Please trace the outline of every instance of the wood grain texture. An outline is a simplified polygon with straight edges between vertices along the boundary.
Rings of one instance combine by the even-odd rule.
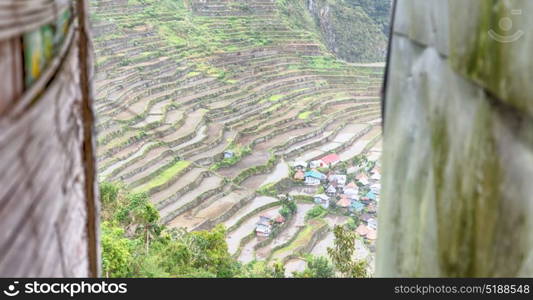
[[[85,119],[82,105],[90,86],[86,81],[84,85],[79,80],[89,80],[87,76],[79,76],[82,64],[86,67],[90,62],[80,62],[80,35],[78,27],[69,47],[51,81],[29,107],[15,117],[8,112],[0,117],[0,229],[0,277],[80,277],[97,276],[98,257],[90,255],[89,244],[94,249],[98,247],[97,231],[88,232],[88,223],[97,226],[95,187],[94,177],[87,181],[87,166],[92,164],[85,152],[87,148],[87,138],[92,136],[92,120]],[[39,2],[44,5],[54,1],[29,1],[21,1],[3,1],[0,5],[0,17],[14,7],[27,9],[23,4]],[[92,187],[92,212],[88,214],[88,181]],[[55,1],[62,5],[69,1]],[[4,41],[0,33],[0,44]],[[0,32],[4,30],[0,23]],[[5,4],[11,2],[12,6]]]

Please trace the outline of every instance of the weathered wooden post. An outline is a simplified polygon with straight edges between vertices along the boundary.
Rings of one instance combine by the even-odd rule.
[[[95,178],[92,101],[90,80],[91,74],[91,64],[88,33],[87,6],[86,0],[1,0],[0,5],[0,122],[0,234],[0,277],[82,277],[99,275],[98,230],[98,204]]]

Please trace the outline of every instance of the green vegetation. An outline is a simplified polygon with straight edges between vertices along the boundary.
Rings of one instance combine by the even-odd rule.
[[[214,171],[215,171],[223,167],[228,167],[233,165],[239,162],[243,157],[248,155],[252,153],[250,146],[248,145],[244,146],[236,144],[233,142],[231,142],[229,147],[227,148],[225,152],[229,153],[233,153],[231,157],[224,158],[224,159],[212,165],[210,169]]]
[[[102,183],[100,190],[102,202],[102,222],[101,226],[102,238],[102,268],[104,277],[279,277],[282,270],[279,265],[272,268],[255,262],[243,265],[232,258],[228,252],[225,240],[226,230],[221,224],[210,231],[187,232],[182,229],[169,230],[159,224],[159,216],[157,211],[149,201],[146,194],[134,194],[128,193],[119,187],[109,183]]]
[[[276,262],[270,267],[264,262],[253,262],[243,265],[229,255],[225,240],[226,230],[221,224],[210,231],[187,232],[182,229],[169,230],[158,224],[159,214],[148,200],[147,194],[133,194],[125,192],[121,187],[108,183],[102,183],[100,189],[102,204],[102,269],[105,277],[223,277],[260,278],[269,277],[280,278],[285,275],[282,262]],[[351,258],[354,250],[354,237],[352,232],[343,231],[341,227],[335,227],[335,249],[327,249],[336,268],[345,275],[351,277],[366,277],[366,265],[362,262],[353,262]],[[307,256],[307,269],[300,273],[294,273],[295,277],[310,278],[327,278],[334,277],[334,268],[326,258]],[[304,229],[299,232],[295,239],[274,253],[289,253],[308,244],[315,232],[327,225],[322,220],[312,220]],[[282,204],[287,210],[291,210],[294,202],[288,201]]]
[[[286,199],[282,201],[282,206],[279,212],[285,219],[287,219],[292,215],[294,215],[297,211],[297,206],[295,202],[287,199]]]
[[[357,237],[355,233],[347,230],[340,226],[335,226],[334,231],[335,239],[333,248],[327,248],[328,254],[332,260],[336,269],[340,271],[345,277],[356,278],[363,278],[368,277],[366,261],[354,261],[353,256],[355,249],[355,241]]]
[[[314,219],[317,218],[321,218],[325,216],[328,212],[326,209],[319,205],[316,205],[306,213],[306,220]]]
[[[239,185],[256,184],[254,176],[273,172],[286,148],[297,142],[300,135],[329,120],[322,105],[332,100],[341,101],[358,93],[366,93],[371,85],[379,81],[379,72],[349,65],[328,51],[325,46],[330,32],[322,32],[322,22],[303,0],[277,0],[278,7],[227,1],[207,8],[190,1],[178,0],[130,0],[139,7],[128,7],[128,14],[121,15],[122,4],[116,3],[106,12],[107,2],[94,12],[102,22],[98,23],[97,60],[103,71],[115,75],[99,82],[103,86],[98,96],[103,121],[98,125],[105,134],[98,141],[106,155],[99,166],[109,180],[123,180],[129,184],[124,187],[106,183],[101,184],[103,268],[105,277],[283,277],[285,260],[307,253],[329,228],[323,218],[328,211],[318,206],[307,213],[305,225],[293,231],[291,219],[296,213],[296,200],[313,203],[313,196],[297,195],[294,201],[280,201],[259,207],[236,220],[229,230],[239,229],[243,222],[265,210],[276,206],[286,222],[273,224],[270,237],[254,246],[266,246],[282,231],[290,227],[291,237],[269,251],[265,262],[254,262],[244,265],[237,262],[243,247],[255,239],[255,230],[243,233],[232,258],[228,253],[226,241],[227,230],[220,225],[209,231],[187,232],[181,229],[170,229],[160,224],[158,212],[148,199],[158,191],[158,207],[175,203],[178,194],[190,193],[191,203],[170,212],[165,211],[165,220],[219,205],[216,201]],[[169,151],[165,141],[145,149],[139,141],[155,142],[175,130],[195,121],[189,114],[200,109],[208,111],[204,119],[208,127],[205,136],[192,135],[169,142],[179,155],[191,161],[176,160],[154,170],[143,165],[145,161],[161,161],[161,151]],[[333,260],[305,256],[309,267],[296,277],[334,277]],[[275,197],[300,183],[292,180],[294,172],[291,168],[289,177],[259,188],[256,193]],[[214,171],[230,166],[237,174],[233,179],[208,172],[222,181],[205,192],[202,179],[207,168]],[[193,161],[203,176],[180,189],[178,193],[168,197],[172,183],[187,176]],[[246,156],[252,154],[252,144],[258,151],[269,150],[270,156],[265,165],[239,163]],[[211,219],[233,218],[243,201]],[[257,6],[266,6],[273,11],[271,15],[256,17]],[[121,110],[126,96],[135,113],[130,115]],[[345,0],[317,0],[318,7],[326,2],[336,7]],[[299,133],[287,139],[275,138],[292,130]],[[270,144],[269,149],[258,148],[261,136]],[[211,227],[211,222],[207,221],[195,228]],[[144,150],[141,156],[131,156],[138,154],[138,145]],[[227,17],[228,8],[238,13]],[[128,159],[125,165],[114,165],[124,159]],[[204,150],[209,153],[205,158],[198,154]],[[255,110],[257,103],[262,107],[258,115]],[[339,9],[335,8],[330,11],[336,15]],[[171,107],[180,109],[169,113]],[[335,115],[344,116],[347,111]],[[226,140],[230,136],[236,140]]]
[[[260,187],[257,191],[258,193],[265,196],[276,196],[278,191],[277,191],[275,183],[271,183]]]
[[[391,0],[315,0],[311,6],[304,0],[278,0],[282,14],[294,28],[311,31],[318,34],[318,38],[324,42],[336,55],[345,60],[355,62],[369,62],[384,61],[386,50]]]
[[[273,252],[272,257],[276,257],[277,255],[291,253],[297,253],[302,250],[302,248],[309,244],[312,239],[314,234],[321,228],[328,227],[324,220],[318,219],[314,219],[309,222],[297,235],[294,239],[290,241],[287,245]]]
[[[300,113],[298,116],[299,119],[304,120],[308,119],[309,117],[313,112],[311,111],[307,111]]]
[[[283,99],[284,95],[279,94],[277,95],[273,95],[268,99],[273,102],[279,101],[282,97]]]
[[[391,9],[391,0],[348,0],[344,2],[349,6],[354,7],[361,7],[366,14],[380,27],[385,36],[389,36],[389,29]]]
[[[177,175],[191,164],[187,161],[178,161],[163,171],[158,175],[148,182],[138,187],[133,190],[134,193],[142,193],[150,191],[151,189],[162,185],[168,182],[172,178]]]
[[[329,260],[326,258],[321,256],[317,257],[310,255],[306,255],[305,259],[307,264],[306,269],[302,272],[293,272],[293,276],[296,278],[331,278],[335,277],[335,271]]]
[[[309,56],[305,58],[308,67],[316,69],[329,69],[327,70],[335,69],[344,68],[346,64],[344,64],[332,56]]]

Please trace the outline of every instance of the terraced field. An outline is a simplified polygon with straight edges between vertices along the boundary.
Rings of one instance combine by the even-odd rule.
[[[280,4],[273,0],[191,0],[187,1],[175,0],[91,0],[91,6],[97,75],[95,84],[98,142],[98,160],[100,181],[121,182],[134,192],[146,192],[160,212],[161,222],[170,227],[185,227],[189,230],[209,229],[222,222],[228,227],[228,250],[242,261],[277,259],[295,265],[292,255],[297,252],[324,253],[324,241],[332,240],[327,230],[335,222],[326,220],[304,221],[305,213],[314,205],[304,202],[299,202],[297,215],[277,237],[257,247],[260,240],[253,235],[257,217],[274,212],[279,208],[278,199],[259,195],[258,190],[289,177],[289,162],[300,160],[309,161],[335,151],[345,162],[363,152],[370,152],[376,160],[380,154],[380,102],[379,93],[383,71],[381,65],[355,66],[338,61],[329,53],[316,33],[297,28],[283,16]]]

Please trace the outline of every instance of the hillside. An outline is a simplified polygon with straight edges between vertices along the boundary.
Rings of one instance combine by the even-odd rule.
[[[307,29],[315,27],[325,45],[338,57],[349,62],[369,62],[384,61],[386,54],[390,6],[390,0],[369,1],[365,0],[302,0],[292,1],[286,0],[282,2],[282,14],[294,23],[298,23]]]
[[[336,59],[324,44],[322,35],[312,27],[300,26],[313,18],[310,14],[297,18],[286,18],[286,1],[260,0],[247,1],[115,0],[91,1],[92,20],[97,73],[95,84],[98,142],[98,166],[100,181],[120,183],[130,192],[146,194],[159,212],[161,224],[169,228],[183,227],[190,231],[210,229],[221,222],[229,229],[227,240],[229,252],[241,262],[257,260],[290,262],[294,254],[313,253],[324,255],[324,248],[316,248],[322,240],[331,241],[331,232],[324,235],[324,229],[347,220],[329,214],[324,220],[309,222],[304,217],[314,204],[308,202],[317,191],[291,179],[295,171],[288,165],[297,160],[310,161],[334,152],[339,154],[343,170],[350,168],[362,153],[371,152],[375,161],[380,151],[380,89],[383,69],[379,67],[354,67]],[[263,241],[252,235],[259,215],[277,211],[280,207],[278,193],[289,193],[299,198],[296,213],[275,238]]]

